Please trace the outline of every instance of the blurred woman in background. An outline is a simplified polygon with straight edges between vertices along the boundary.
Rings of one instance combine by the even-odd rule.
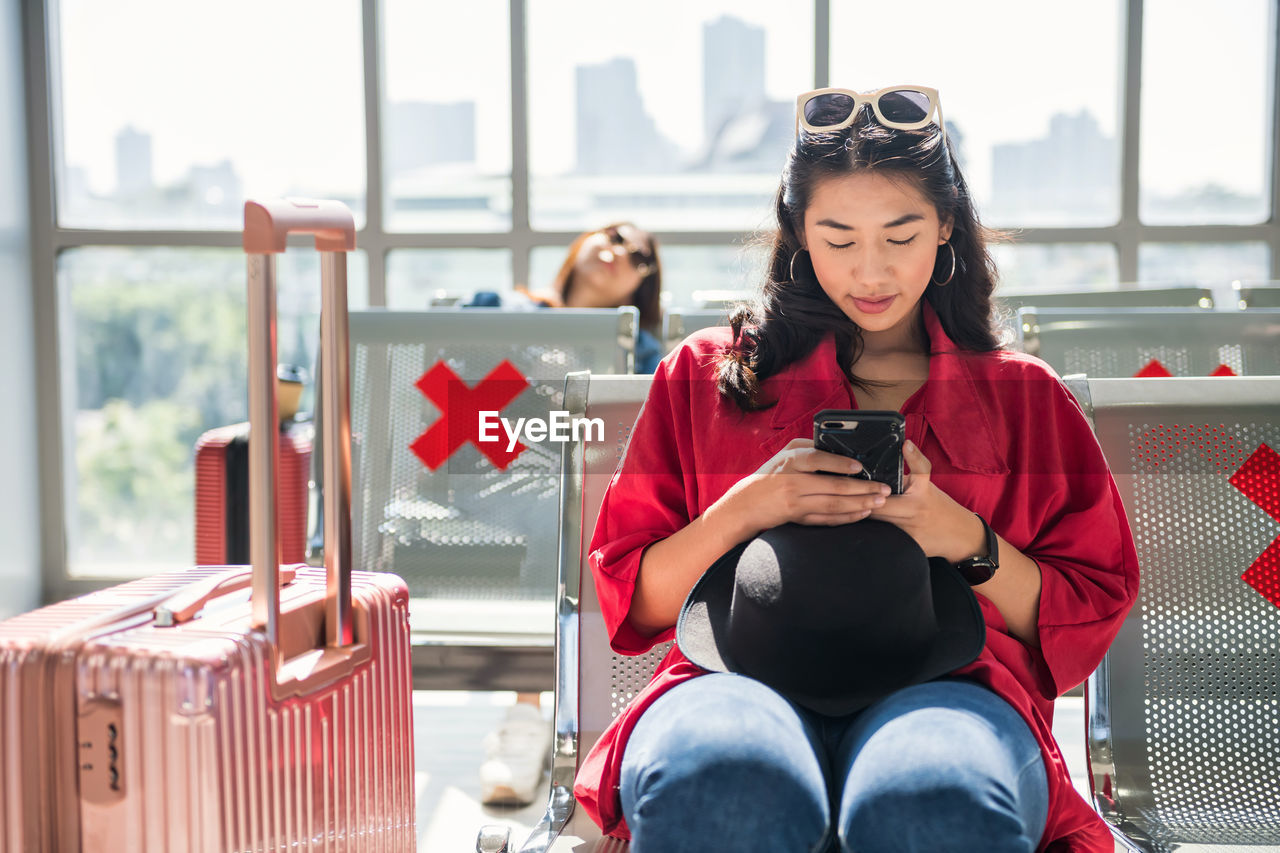
[[[661,357],[660,336],[661,314],[661,268],[656,241],[652,234],[628,222],[619,222],[579,235],[571,244],[548,292],[528,294],[536,301],[554,307],[587,308],[606,308],[630,305],[638,308],[640,327],[636,353],[636,373],[652,373]]]
[[[661,312],[661,268],[657,243],[652,234],[628,222],[617,222],[598,229],[582,233],[571,243],[558,271],[547,290],[532,291],[520,284],[514,289],[538,307],[613,308],[629,305],[639,310],[639,326],[635,362],[635,373],[653,373],[662,355],[660,342]],[[514,307],[493,291],[480,291],[467,303],[471,307]]]

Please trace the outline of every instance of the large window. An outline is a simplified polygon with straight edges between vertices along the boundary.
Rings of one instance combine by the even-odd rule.
[[[239,229],[244,197],[293,195],[342,199],[362,219],[365,195],[365,146],[359,5],[345,0],[232,0],[201,6],[157,0],[103,3],[98,0],[58,0],[55,38],[60,111],[54,116],[61,144],[57,152],[58,221],[62,227],[120,229]]]
[[[652,0],[617,16],[592,0],[541,0],[528,6],[531,219],[536,227],[558,230],[585,229],[614,219],[630,219],[646,229],[745,230],[756,226],[776,184],[792,136],[794,94],[812,86],[813,42],[811,8],[762,0]]]
[[[863,90],[899,83],[927,84],[939,90],[950,139],[960,150],[960,159],[981,214],[994,225],[1093,225],[1114,223],[1120,215],[1120,147],[1117,126],[1122,49],[1123,0],[1083,0],[1067,5],[1029,3],[1018,0],[985,0],[978,26],[975,6],[943,0],[921,0],[912,6],[911,17],[923,24],[907,33],[899,6],[833,0],[830,39],[832,85]]]
[[[421,311],[436,305],[450,305],[468,302],[477,292],[506,293],[512,289],[510,251],[494,249],[453,249],[423,250],[408,249],[391,252],[387,259],[387,282],[386,307],[399,310]]]
[[[1275,45],[1275,3],[1271,0],[1227,0],[1212,4],[1189,4],[1168,0],[1144,2],[1144,31],[1140,175],[1142,220],[1152,224],[1259,223],[1271,217],[1269,179],[1274,142],[1272,135],[1276,80]]]
[[[161,249],[83,248],[64,251],[58,258],[59,287],[67,310],[61,336],[68,344],[62,374],[71,492],[67,497],[68,558],[75,574],[117,576],[148,574],[191,561],[193,553],[193,448],[199,435],[209,428],[247,419],[247,344],[244,253],[234,249]],[[282,255],[278,263],[278,354],[280,362],[296,365],[312,378],[319,325],[319,263],[314,252]],[[348,262],[349,304],[356,309],[365,305],[365,258],[357,252]]]
[[[1117,281],[1117,259],[1114,247],[1106,244],[1088,243],[1075,244],[1067,243],[1023,244],[1009,242],[996,244],[992,249],[992,255],[1000,274],[998,292],[1019,293],[1038,292],[1059,292],[1073,290],[1094,290],[1114,288]]]
[[[1147,243],[1140,247],[1139,262],[1140,280],[1154,282],[1213,284],[1221,282],[1223,270],[1230,270],[1242,280],[1262,280],[1269,266],[1269,252],[1266,244],[1259,242],[1227,243],[1198,242],[1194,243]]]
[[[477,0],[449,5],[447,15],[442,4],[407,0],[387,0],[383,6],[383,94],[382,113],[384,208],[387,228],[397,231],[508,231],[511,225],[511,150],[510,45],[507,0]]]
[[[244,261],[237,242],[244,197],[294,195],[341,198],[354,209],[361,229],[351,265],[351,303],[415,311],[521,285],[546,288],[577,232],[628,219],[656,233],[664,259],[665,304],[686,307],[758,286],[765,258],[758,238],[772,226],[771,200],[792,138],[795,95],[820,84],[865,89],[901,82],[935,86],[981,216],[1009,238],[993,248],[1005,293],[1194,282],[1228,289],[1232,279],[1280,279],[1280,225],[1276,218],[1277,0],[1234,0],[1198,5],[1166,0],[1085,0],[1068,6],[1000,0],[970,5],[922,0],[910,9],[842,0],[784,4],[765,0],[656,0],[624,10],[583,0],[476,0],[462,5],[408,0],[231,0],[211,6],[144,0],[48,0],[30,4],[27,69],[32,98],[34,266],[42,357],[41,378],[62,431],[43,437],[41,468],[68,550],[48,555],[52,590],[72,591],[76,577],[117,578],[191,560],[191,444],[204,429],[244,419]],[[318,298],[313,255],[294,253],[281,266],[281,358],[310,366]]]

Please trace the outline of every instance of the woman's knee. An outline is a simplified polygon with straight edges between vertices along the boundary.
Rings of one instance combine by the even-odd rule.
[[[1017,803],[1017,796],[1004,779],[991,777],[977,770],[965,770],[948,760],[885,768],[881,775],[861,775],[847,783],[841,805],[841,836],[848,848],[863,853],[879,851],[969,850],[996,851],[1032,850],[1039,834],[1029,839]]]
[[[816,844],[829,824],[829,804],[824,773],[809,730],[791,705],[763,686],[737,676],[708,675],[675,687],[645,712],[628,741],[622,764],[621,795],[624,811],[636,840],[678,830],[684,838],[718,834],[722,842],[733,836],[741,842],[786,833],[805,844]]]
[[[932,849],[977,850],[1032,850],[1038,841],[1047,807],[1047,782],[1037,743],[1023,722],[1012,711],[1006,716],[991,708],[930,706],[914,708],[876,722],[844,769],[847,774],[841,801],[841,834],[852,848],[860,851]]]
[[[789,702],[762,684],[740,676],[713,673],[674,687],[643,714],[628,740],[623,762],[624,786],[632,775],[636,784],[677,784],[711,778],[737,787],[771,785],[788,779],[821,790],[826,786],[813,736],[804,721]]]

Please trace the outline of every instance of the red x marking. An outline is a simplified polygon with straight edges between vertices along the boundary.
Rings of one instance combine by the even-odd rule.
[[[1133,375],[1136,378],[1170,377],[1174,375],[1157,359],[1152,359]],[[1236,376],[1236,372],[1226,365],[1221,363],[1208,375],[1213,376]]]
[[[1264,443],[1258,448],[1230,478],[1229,482],[1280,523],[1280,455]],[[1242,576],[1243,580],[1274,605],[1280,608],[1280,537],[1276,538],[1262,553]]]
[[[444,464],[453,453],[469,440],[498,470],[504,470],[527,447],[518,441],[513,450],[508,451],[505,433],[499,441],[479,442],[479,412],[484,411],[499,411],[529,387],[529,381],[505,358],[473,388],[468,386],[443,361],[438,362],[423,374],[414,385],[440,409],[441,416],[410,445],[410,450],[433,472]]]
[[[1133,375],[1138,378],[1159,377],[1171,377],[1173,374],[1157,359],[1153,359]]]

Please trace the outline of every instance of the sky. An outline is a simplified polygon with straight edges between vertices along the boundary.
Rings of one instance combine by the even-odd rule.
[[[155,180],[162,185],[179,180],[190,166],[232,158],[248,193],[280,193],[298,187],[358,192],[365,175],[359,0],[225,0],[215,5],[182,0],[60,0],[59,54],[65,161],[86,168],[92,190],[107,193],[114,187],[114,136],[126,124],[152,135]],[[862,90],[905,81],[938,87],[947,119],[962,127],[970,154],[969,177],[976,188],[989,182],[990,145],[1042,137],[1054,112],[1091,111],[1107,134],[1115,134],[1119,112],[1123,4],[1118,0],[1079,0],[1068,5],[1001,0],[916,0],[907,19],[894,4],[832,0],[831,84]],[[622,56],[635,58],[643,101],[663,134],[688,151],[702,142],[702,24],[727,13],[766,29],[766,84],[770,97],[789,101],[813,84],[812,5],[764,0],[649,0],[644,4],[574,0],[527,0],[531,159],[534,175],[560,174],[573,166],[574,67]],[[1255,193],[1264,182],[1271,93],[1267,86],[1274,0],[1146,0],[1142,147],[1144,184],[1167,192],[1212,181]],[[384,96],[390,100],[476,101],[479,171],[490,174],[511,169],[508,0],[387,0],[383,8]],[[1203,117],[1224,119],[1221,132],[1204,132]]]

